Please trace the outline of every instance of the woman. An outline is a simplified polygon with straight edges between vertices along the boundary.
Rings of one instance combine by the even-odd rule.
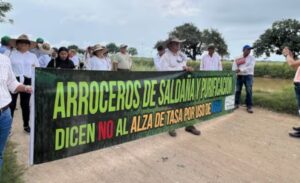
[[[68,58],[69,56],[68,54],[69,50],[65,47],[61,47],[60,49],[59,47],[58,53],[58,57],[56,59],[52,59],[47,66],[47,68],[53,68],[70,69],[74,69],[75,67],[74,63]]]
[[[34,67],[39,67],[39,63],[38,58],[34,54],[29,51],[30,50],[35,47],[36,47],[36,43],[32,41],[29,40],[28,36],[23,34],[16,39],[11,39],[11,44],[15,49],[9,53],[9,57],[11,61],[12,69],[14,73],[17,78],[17,80],[22,82],[26,85],[31,85],[31,80]],[[23,123],[24,131],[28,133],[30,133],[29,119],[30,115],[30,106],[29,106],[31,94],[25,93],[21,93],[20,96],[20,102],[22,111]],[[12,101],[10,105],[11,112],[11,116],[13,117],[16,106],[18,94],[12,94]]]
[[[296,69],[297,69],[296,75],[295,76],[294,81],[296,96],[298,104],[298,108],[299,114],[300,116],[300,60],[296,60],[295,61],[294,56],[291,51],[287,48],[286,47],[283,51],[283,55],[286,56],[287,63],[292,67]],[[291,137],[300,138],[300,127],[293,127],[293,128],[295,132],[289,134]]]
[[[107,48],[104,47],[98,44],[94,46],[93,49],[92,53],[93,55],[89,61],[90,63],[90,70],[108,71],[110,71],[112,70],[112,66],[111,61],[107,55]]]

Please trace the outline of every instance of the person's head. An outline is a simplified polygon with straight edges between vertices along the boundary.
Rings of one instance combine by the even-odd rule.
[[[9,46],[10,45],[9,42],[10,44],[10,39],[12,39],[8,36],[3,36],[1,39],[1,45],[4,46]]]
[[[249,54],[250,56],[251,50],[254,48],[248,45],[245,45],[243,48],[243,53],[244,57],[247,57]]]
[[[211,57],[215,52],[215,46],[213,44],[209,44],[208,47],[208,53]]]
[[[24,34],[20,36],[16,39],[12,40],[12,44],[16,47],[17,50],[23,53],[24,53],[35,47],[36,47],[36,43],[29,40],[28,36]]]
[[[57,58],[58,56],[58,49],[54,47],[51,49],[51,57],[53,58]]]
[[[68,58],[68,52],[69,52],[68,48],[64,47],[60,47],[58,51],[58,58],[61,60],[67,60]]]
[[[41,44],[45,43],[44,42],[44,39],[39,37],[39,38],[36,39],[36,43]]]
[[[92,51],[93,49],[92,53],[93,51],[93,55],[98,56],[96,57],[102,58],[106,56],[104,55],[107,50],[105,47],[100,45],[101,44],[97,44],[93,47]]]
[[[178,53],[176,52],[180,51],[181,47],[181,43],[182,43],[186,40],[181,40],[175,37],[170,37],[172,38],[169,38],[167,46],[170,51],[174,53]]]
[[[124,44],[121,44],[120,47],[120,51],[122,54],[126,54],[127,53],[127,49],[128,45]]]
[[[69,57],[71,58],[76,55],[77,52],[75,51],[77,50],[71,49],[69,51]]]
[[[42,43],[44,44],[37,44],[37,46],[40,51],[40,53],[50,55],[52,52],[50,44],[46,43]]]
[[[161,56],[165,53],[165,49],[164,46],[161,45],[157,47],[157,49],[159,56]]]

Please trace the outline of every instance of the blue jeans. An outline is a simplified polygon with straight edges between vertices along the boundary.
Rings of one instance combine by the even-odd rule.
[[[300,83],[295,83],[295,91],[298,104],[298,108],[299,114],[300,116]]]
[[[3,154],[6,143],[11,129],[12,123],[12,119],[10,110],[9,108],[1,113],[0,114],[0,169],[1,169],[3,162]]]
[[[249,75],[241,76],[243,75],[238,75],[237,77],[236,90],[235,101],[235,105],[237,105],[237,107],[240,103],[240,99],[243,85],[245,85],[246,89],[246,101],[245,101],[247,108],[252,108],[253,104],[252,93],[253,79],[253,75]]]

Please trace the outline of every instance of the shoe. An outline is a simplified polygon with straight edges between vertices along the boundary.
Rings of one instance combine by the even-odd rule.
[[[289,133],[289,136],[295,138],[300,138],[300,132],[297,132],[293,133]]]
[[[293,127],[293,130],[299,132],[300,132],[300,127]]]
[[[31,129],[30,129],[29,125],[28,127],[24,127],[24,131],[29,134],[30,134]]]
[[[247,108],[247,112],[251,114],[255,112],[251,109],[253,108]]]
[[[186,131],[193,134],[198,136],[201,135],[201,132],[198,130],[193,126],[189,126],[185,128]]]
[[[169,134],[171,137],[176,137],[177,135],[177,134],[175,130],[171,130],[170,129]]]

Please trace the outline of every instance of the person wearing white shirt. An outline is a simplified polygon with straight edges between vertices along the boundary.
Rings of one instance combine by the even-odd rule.
[[[70,49],[69,52],[69,58],[74,64],[77,69],[79,65],[79,63],[80,61],[78,55],[77,57],[77,53],[76,50],[72,49]]]
[[[215,52],[215,46],[212,44],[211,43],[208,47],[208,54],[205,54],[202,59],[201,61],[200,68],[201,71],[221,71],[223,70],[222,66],[221,57],[216,53]]]
[[[17,81],[12,69],[10,61],[8,57],[1,54],[0,55],[0,172],[3,164],[3,154],[5,146],[6,143],[11,129],[12,123],[12,119],[10,110],[9,105],[11,102],[11,97],[10,93],[23,92],[31,93],[32,92],[32,88],[30,86],[26,86],[22,84]]]
[[[157,51],[158,51],[157,55],[154,59],[154,64],[157,71],[161,71],[162,69],[161,62],[161,58],[164,54],[165,52],[165,48],[161,45],[157,47]]]
[[[300,114],[300,60],[296,60],[294,59],[294,55],[286,46],[283,51],[283,55],[286,56],[286,60],[288,64],[288,65],[297,70],[294,78],[294,82],[296,97],[298,105],[299,116]],[[300,138],[300,127],[293,127],[294,133],[289,133],[290,136],[296,138]]]
[[[98,44],[93,47],[93,55],[90,59],[89,61],[90,63],[90,70],[107,71],[111,71],[112,69],[112,64],[109,58],[104,55],[107,51],[107,49],[99,44]]]
[[[39,62],[37,58],[33,53],[29,52],[29,51],[31,47],[35,47],[35,42],[30,41],[27,35],[22,35],[18,37],[20,38],[14,39],[12,41],[12,46],[17,48],[16,49],[12,51],[9,58],[10,58],[13,71],[19,81],[24,81],[23,83],[26,85],[31,85],[31,81],[32,75],[33,72],[35,67],[39,67]],[[23,123],[24,131],[28,133],[30,133],[29,119],[30,113],[30,108],[29,104],[31,95],[27,93],[21,93],[20,96],[20,102],[22,110]],[[10,105],[11,113],[12,118],[14,115],[14,111],[16,107],[18,94],[12,94],[12,101]]]
[[[186,65],[187,61],[187,56],[183,53],[181,51],[181,43],[185,41],[186,40],[179,40],[178,38],[174,37],[170,37],[167,42],[167,48],[166,52],[161,58],[161,71],[191,71],[194,69]],[[191,133],[195,135],[199,135],[202,133],[193,126],[189,126],[185,128],[186,131]],[[171,130],[170,132],[169,130],[169,135],[173,137],[177,136],[176,132],[175,130]]]
[[[240,103],[240,98],[242,90],[243,85],[245,85],[246,89],[246,100],[247,112],[249,113],[253,113],[253,111],[252,106],[253,108],[252,90],[253,82],[254,70],[256,62],[254,57],[250,55],[252,49],[253,49],[250,45],[245,45],[243,48],[243,55],[237,58],[233,63],[232,70],[236,72],[237,74],[236,92],[235,97],[235,108],[238,108]]]
[[[119,52],[114,56],[113,61],[113,62],[117,64],[117,67],[118,71],[130,71],[132,68],[132,60],[130,56],[127,51],[127,49],[128,45],[124,44],[121,44],[120,47],[120,52]]]
[[[40,57],[38,57],[40,67],[42,68],[46,68],[49,63],[51,60],[51,59],[50,55],[52,54],[50,45],[48,43],[44,43],[42,44],[38,44],[38,49],[39,49],[41,53]]]

